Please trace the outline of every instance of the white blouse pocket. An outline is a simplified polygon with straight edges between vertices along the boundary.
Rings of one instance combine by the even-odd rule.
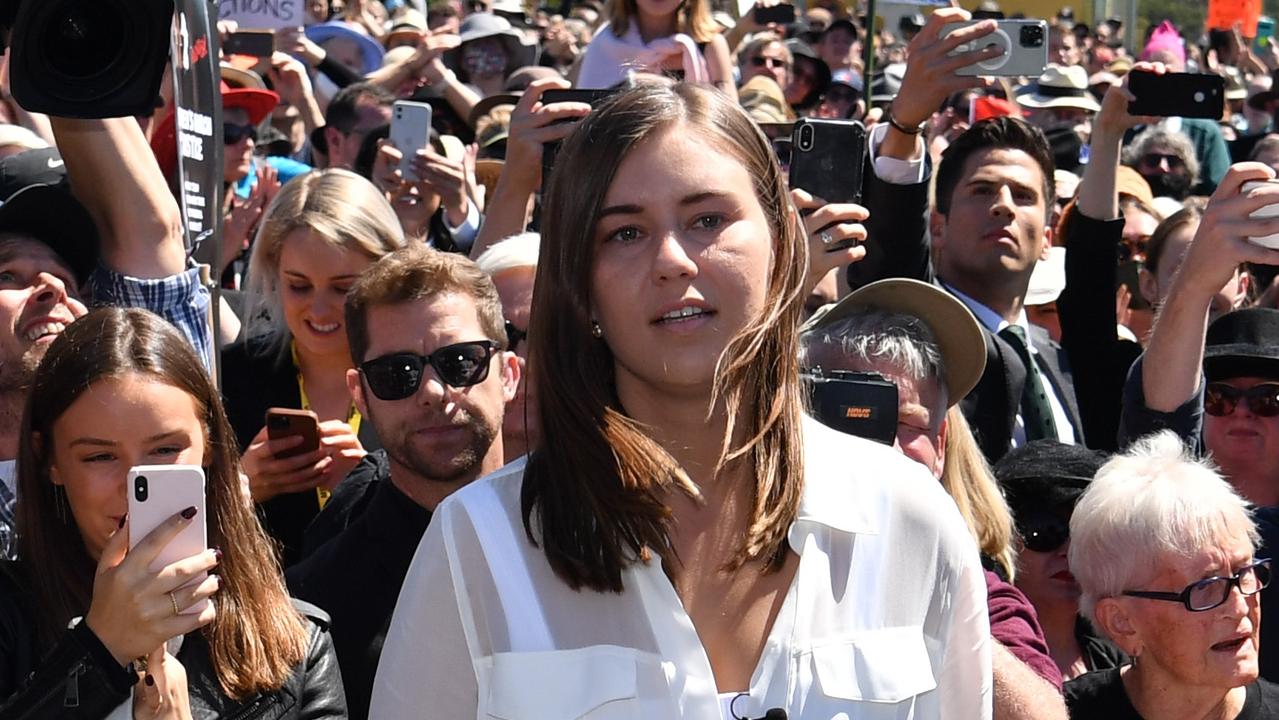
[[[637,664],[633,649],[608,646],[594,646],[580,649],[536,652],[500,653],[492,656],[491,682],[488,689],[488,716],[504,720],[628,720],[639,718],[637,695]]]
[[[898,703],[935,689],[936,683],[921,627],[908,626],[864,631],[847,638],[820,642],[811,649],[814,668],[823,694],[831,698],[879,703]]]

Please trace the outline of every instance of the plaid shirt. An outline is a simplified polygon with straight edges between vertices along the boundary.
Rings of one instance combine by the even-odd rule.
[[[16,543],[16,497],[4,481],[0,479],[0,560],[16,559],[17,550]]]
[[[198,268],[190,268],[179,274],[159,279],[141,279],[122,275],[99,265],[91,279],[93,303],[97,306],[133,307],[151,311],[172,323],[192,344],[211,374],[214,368],[213,343],[208,315],[211,301],[209,290],[201,282]]]

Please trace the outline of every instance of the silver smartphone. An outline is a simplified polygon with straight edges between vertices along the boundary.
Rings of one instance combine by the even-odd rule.
[[[992,45],[1002,48],[1001,55],[958,69],[955,74],[963,76],[974,76],[1037,77],[1043,73],[1047,65],[1048,55],[1048,26],[1044,20],[999,20],[994,32],[959,46],[952,51],[952,55],[984,49]],[[969,27],[982,21],[970,21],[946,25],[942,32],[942,38],[962,28]]]
[[[432,118],[432,109],[429,104],[422,102],[399,100],[394,103],[389,138],[391,143],[403,154],[398,167],[405,180],[420,180],[412,169],[412,161],[417,152],[427,148]]]

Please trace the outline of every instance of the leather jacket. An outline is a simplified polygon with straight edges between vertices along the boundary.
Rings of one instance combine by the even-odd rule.
[[[67,631],[53,649],[41,657],[37,649],[34,616],[28,604],[31,596],[22,590],[20,564],[0,562],[0,720],[103,720],[118,706],[126,701],[138,675],[117,663],[93,632],[82,621]],[[295,606],[307,617],[310,636],[306,656],[279,689],[236,701],[223,693],[211,664],[208,646],[201,632],[188,633],[177,656],[186,672],[193,720],[346,720],[346,702],[339,668],[328,629],[328,616],[312,605],[295,601]]]

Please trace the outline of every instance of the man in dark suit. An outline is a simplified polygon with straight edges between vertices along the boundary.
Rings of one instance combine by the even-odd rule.
[[[292,593],[325,609],[333,619],[332,631],[352,720],[366,719],[381,649],[405,574],[436,506],[455,490],[504,465],[501,431],[506,404],[513,400],[521,366],[507,345],[501,302],[494,284],[473,262],[459,255],[439,252],[417,245],[389,254],[363,273],[346,297],[345,315],[355,370],[348,371],[348,386],[362,416],[376,427],[386,453],[373,453],[366,468],[369,482],[359,482],[358,515],[339,533],[286,573]],[[319,518],[338,507],[353,507],[335,497]]]
[[[873,279],[898,275],[934,281],[960,299],[980,321],[986,346],[987,368],[976,388],[960,403],[986,456],[993,461],[1013,446],[1044,437],[1066,442],[1083,442],[1083,431],[1068,363],[1060,346],[1026,320],[1023,302],[1035,263],[1045,256],[1053,238],[1050,223],[1054,197],[1052,153],[1042,132],[1019,119],[996,118],[980,122],[954,140],[938,165],[934,208],[926,208],[929,168],[920,134],[924,124],[952,93],[981,85],[981,79],[954,74],[961,67],[998,55],[997,48],[972,51],[953,58],[948,53],[995,30],[989,20],[940,38],[944,26],[968,18],[963,10],[946,8],[936,12],[914,41],[901,90],[870,139],[872,172],[865,193],[870,211],[868,261],[851,267],[849,279],[853,288]],[[929,234],[937,265],[935,272],[929,254]]]

